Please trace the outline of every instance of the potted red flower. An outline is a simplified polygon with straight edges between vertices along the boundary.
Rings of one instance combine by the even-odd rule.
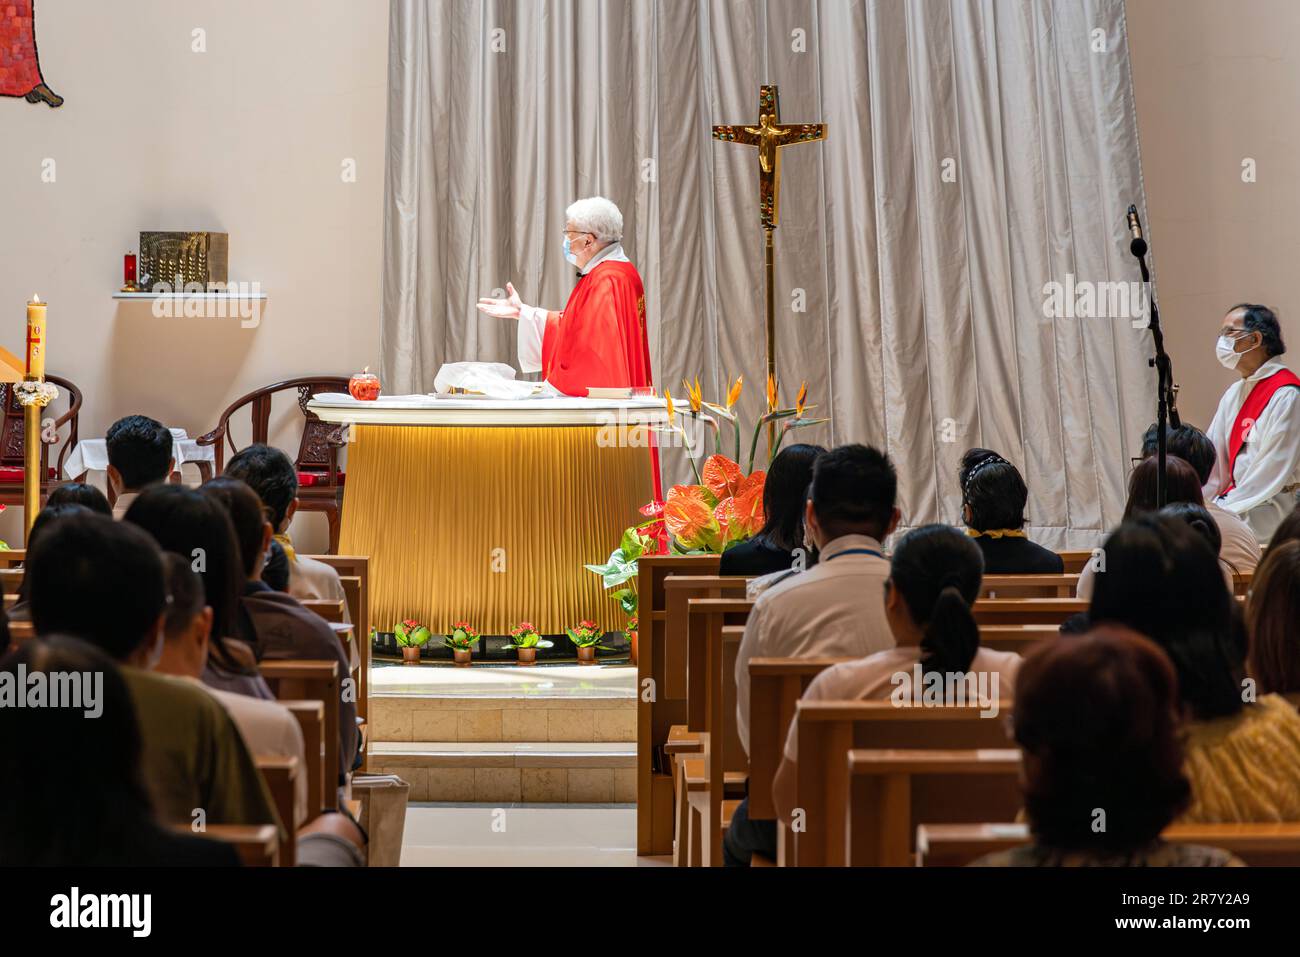
[[[456,666],[466,667],[471,664],[473,646],[479,642],[480,634],[466,622],[462,621],[453,624],[453,632],[444,639],[445,646],[452,649]]]
[[[554,644],[550,641],[542,638],[531,623],[525,621],[520,623],[510,631],[511,645],[515,648],[517,656],[517,663],[522,666],[530,666],[536,663],[537,648],[550,648]]]
[[[577,626],[567,629],[566,633],[577,649],[578,664],[583,665],[596,665],[596,651],[603,636],[603,632],[595,622],[583,619]]]
[[[431,639],[431,633],[427,627],[414,620],[406,619],[394,626],[394,633],[396,641],[402,651],[404,663],[409,664],[418,664],[422,648]]]

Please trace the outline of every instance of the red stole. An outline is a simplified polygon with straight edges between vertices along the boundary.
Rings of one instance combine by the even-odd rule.
[[[599,263],[578,281],[562,313],[549,313],[542,342],[542,366],[545,379],[563,394],[587,397],[589,387],[648,387],[652,385],[651,364],[646,327],[644,287],[635,266],[629,262],[607,261]],[[650,435],[655,500],[662,499],[657,450]]]
[[[1227,484],[1219,494],[1226,494],[1235,487],[1235,463],[1242,446],[1248,441],[1248,437],[1259,417],[1278,390],[1287,387],[1300,387],[1300,378],[1288,369],[1282,369],[1255,383],[1240,410],[1229,434],[1227,455],[1228,465]]]

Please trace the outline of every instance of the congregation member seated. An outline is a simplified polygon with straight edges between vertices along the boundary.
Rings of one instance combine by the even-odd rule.
[[[1249,638],[1248,674],[1255,680],[1258,693],[1283,695],[1292,705],[1300,706],[1300,566],[1300,541],[1290,540],[1270,547],[1254,575],[1248,600],[1246,615]]]
[[[26,545],[29,552],[41,535],[55,522],[62,518],[74,515],[94,514],[91,510],[81,504],[47,504],[37,515],[27,535]],[[16,594],[16,602],[8,611],[9,620],[21,622],[31,622],[30,603],[30,577],[25,573]]]
[[[339,784],[357,761],[359,744],[358,737],[356,702],[348,657],[329,623],[304,607],[292,596],[272,589],[261,580],[261,571],[274,533],[257,496],[244,482],[228,477],[219,477],[201,486],[200,493],[221,505],[229,516],[235,532],[244,580],[239,618],[241,633],[261,660],[305,659],[336,660],[339,666],[340,686],[339,730],[340,738]]]
[[[221,504],[181,485],[161,484],[148,488],[134,500],[123,519],[149,533],[164,551],[179,555],[197,569],[203,584],[205,605],[212,610],[211,640],[201,677],[205,686],[271,701],[275,697],[258,672],[256,654],[244,641],[240,625],[240,603],[243,587],[242,559],[231,520]]]
[[[1191,844],[1166,844],[1159,835],[1190,806],[1193,787],[1184,771],[1180,736],[1178,680],[1168,657],[1153,642],[1126,628],[1102,627],[1067,640],[1043,642],[1027,656],[1017,678],[1012,732],[1023,753],[1022,788],[1032,844],[983,856],[973,866],[1054,867],[1240,866],[1241,862],[1225,851]]]
[[[232,845],[188,833],[176,833],[159,823],[144,778],[156,770],[145,763],[141,734],[151,731],[148,721],[138,721],[126,680],[110,658],[85,640],[48,634],[42,641],[30,641],[0,661],[0,671],[10,676],[44,674],[52,687],[56,676],[82,675],[82,686],[94,688],[84,707],[0,707],[0,779],[8,783],[0,789],[0,866],[239,866],[239,857]]]
[[[45,507],[73,504],[82,506],[92,511],[108,516],[112,516],[112,507],[103,492],[93,485],[77,482],[70,482],[58,486],[50,491],[45,502]]]
[[[247,745],[254,754],[298,758],[300,768],[307,768],[304,742],[300,726],[288,709],[276,702],[206,687],[200,679],[208,660],[214,611],[205,602],[203,584],[187,559],[173,552],[165,552],[163,558],[170,600],[166,610],[162,650],[154,671],[184,680],[211,693],[234,721]],[[307,816],[308,779],[306,773],[300,773],[296,782],[297,818],[303,821]]]
[[[900,514],[895,506],[897,477],[890,459],[877,449],[857,444],[838,447],[816,457],[805,512],[806,534],[821,555],[817,566],[772,586],[755,599],[737,654],[735,669],[738,735],[747,754],[749,749],[749,659],[757,657],[862,657],[894,646],[885,613],[884,584],[890,570],[880,544],[895,528]],[[746,862],[755,850],[770,854],[776,838],[772,822],[749,822],[741,810],[739,824],[733,824],[731,859]]]
[[[944,704],[977,706],[995,712],[1003,699],[1012,700],[1020,655],[980,648],[979,628],[971,607],[979,596],[983,574],[983,556],[974,541],[951,526],[935,524],[914,529],[902,537],[891,555],[889,576],[885,584],[885,616],[896,646],[856,661],[832,666],[817,676],[804,692],[803,700],[893,700],[902,707],[919,701],[928,675],[942,676],[945,693],[955,693]],[[797,760],[797,720],[791,724],[773,787],[773,800],[782,819],[789,822],[794,807]]]
[[[29,551],[26,575],[31,581],[31,614],[38,636],[66,634],[87,640],[118,663],[134,704],[143,740],[143,765],[158,814],[167,823],[191,823],[200,819],[211,824],[269,825],[278,822],[273,802],[240,733],[224,709],[204,690],[150,670],[162,652],[164,615],[167,599],[161,554],[155,543],[141,529],[94,514],[81,514],[55,520]]]
[[[1126,521],[1137,516],[1155,511],[1159,509],[1157,490],[1158,460],[1153,457],[1139,461],[1130,475],[1126,505],[1122,520]],[[1180,458],[1171,455],[1167,457],[1167,485],[1166,504],[1189,503],[1204,507],[1199,477],[1190,464]],[[1097,571],[1093,560],[1085,564],[1076,585],[1076,597],[1081,600],[1091,600]],[[1225,573],[1231,581],[1231,570],[1225,565]]]
[[[139,492],[148,486],[167,481],[174,467],[173,440],[170,430],[154,419],[141,415],[131,415],[117,420],[106,432],[106,442],[108,461],[107,473],[109,482],[116,496],[113,512],[113,518],[121,518]]]
[[[1300,713],[1280,695],[1263,693],[1245,680],[1246,628],[1209,545],[1182,521],[1165,515],[1144,514],[1122,524],[1104,543],[1107,571],[1098,577],[1089,615],[1095,624],[1113,623],[1127,626],[1153,640],[1169,656],[1177,674],[1181,704],[1187,721],[1185,736],[1185,770],[1192,784],[1192,801],[1182,820],[1191,823],[1300,821]]]
[[[1248,524],[1236,514],[1213,501],[1206,501],[1205,505],[1219,528],[1222,544],[1220,558],[1235,574],[1251,573],[1260,560],[1261,554],[1258,540]],[[1184,460],[1195,470],[1202,487],[1207,484],[1215,462],[1216,448],[1206,434],[1192,425],[1182,424],[1178,429],[1168,428],[1166,434],[1166,451],[1168,456],[1175,456]],[[1142,457],[1146,459],[1157,456],[1157,427],[1154,423],[1143,436]]]
[[[1028,489],[1018,469],[1000,455],[987,449],[972,448],[963,455],[959,473],[962,494],[963,520],[983,556],[985,574],[1060,574],[1063,570],[1063,561],[1058,554],[1029,540],[1025,532]]]
[[[796,551],[807,552],[804,542],[804,516],[814,461],[825,449],[821,446],[797,444],[783,449],[772,461],[767,472],[763,492],[764,525],[758,533],[748,540],[730,547],[720,556],[719,575],[757,577],[787,570],[795,563]],[[808,565],[806,553],[804,567]]]
[[[274,534],[274,540],[287,563],[288,588],[277,588],[264,570],[263,577],[275,590],[286,591],[299,600],[319,599],[341,600],[345,597],[338,572],[329,565],[296,552],[287,530],[299,506],[297,472],[290,458],[280,450],[264,444],[253,444],[242,449],[226,465],[224,475],[245,482],[258,496],[268,511]]]

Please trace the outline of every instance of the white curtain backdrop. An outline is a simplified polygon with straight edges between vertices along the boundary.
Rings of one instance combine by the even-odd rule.
[[[1129,459],[1154,414],[1149,335],[1128,317],[1044,317],[1044,285],[1137,280],[1123,219],[1130,201],[1145,212],[1122,0],[392,0],[382,370],[387,391],[428,391],[441,362],[473,359],[515,362],[514,325],[478,315],[474,301],[513,281],[527,303],[561,308],[574,279],[559,250],[565,206],[579,196],[606,194],[624,210],[626,251],[644,276],[656,384],[678,391],[682,377],[700,375],[707,397],[721,395],[728,377],[744,373],[749,421],[761,405],[764,359],[762,263],[755,150],[712,141],[711,124],[757,122],[759,84],[779,83],[784,122],[827,122],[828,141],[784,150],[777,270],[778,367],[784,397],[808,381],[812,400],[833,423],[799,437],[829,445],[859,440],[886,448],[898,467],[904,522],[958,521],[957,463],[968,446],[992,447],[1019,465],[1029,486],[1031,535],[1051,547],[1089,547],[1121,516]],[[690,474],[680,452],[667,455],[666,480],[683,481]]]

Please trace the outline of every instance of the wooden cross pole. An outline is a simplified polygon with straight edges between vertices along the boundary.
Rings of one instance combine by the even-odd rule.
[[[720,125],[712,127],[715,140],[758,148],[760,217],[764,235],[766,314],[766,357],[769,382],[776,382],[774,233],[779,223],[781,149],[785,147],[826,139],[827,130],[826,124],[781,124],[779,93],[777,85],[764,85],[760,87],[759,121],[756,126]],[[768,435],[770,455],[774,438],[774,423],[769,423]]]

